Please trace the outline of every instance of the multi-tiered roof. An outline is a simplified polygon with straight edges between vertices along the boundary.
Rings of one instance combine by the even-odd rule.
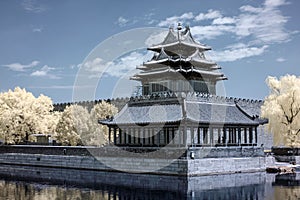
[[[148,50],[154,51],[155,53],[152,59],[137,67],[141,72],[130,78],[133,80],[141,81],[143,85],[156,84],[163,80],[168,80],[169,82],[167,86],[169,90],[178,92],[189,92],[193,91],[215,94],[215,86],[217,81],[228,79],[220,71],[216,71],[222,68],[214,62],[206,58],[204,52],[212,49],[210,47],[202,44],[195,41],[191,34],[190,28],[187,26],[184,30],[179,23],[177,30],[170,28],[168,33],[162,43],[148,47]],[[180,79],[188,81],[191,86],[190,88],[186,87],[181,87],[182,89],[175,88],[173,80],[180,80]],[[201,84],[206,84],[208,88],[208,91],[202,91],[193,86],[192,81],[201,81]],[[151,90],[148,94],[151,94]]]

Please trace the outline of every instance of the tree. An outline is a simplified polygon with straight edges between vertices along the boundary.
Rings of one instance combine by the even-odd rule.
[[[0,132],[1,136],[7,144],[14,144],[26,141],[28,140],[30,135],[34,133],[44,133],[46,134],[53,133],[55,124],[56,124],[58,117],[58,113],[53,112],[53,107],[52,100],[48,97],[41,95],[37,98],[34,97],[32,93],[28,92],[24,89],[17,87],[13,90],[15,91],[9,90],[8,92],[0,93]]]
[[[56,136],[55,136],[58,142],[62,143],[64,145],[71,145],[73,146],[82,144],[81,139],[81,135],[85,135],[89,134],[89,123],[90,117],[89,113],[87,109],[79,105],[70,105],[72,106],[67,106],[61,115],[61,117],[57,125],[56,132]]]
[[[274,139],[276,146],[281,142],[288,146],[295,147],[300,145],[300,113],[300,78],[292,75],[287,75],[280,78],[280,80],[273,77],[269,77],[265,80],[270,88],[270,95],[266,98],[264,103],[261,108],[262,117],[266,118],[270,121],[267,126],[269,131],[274,134]]]
[[[64,145],[102,145],[107,143],[108,139],[108,132],[105,126],[100,125],[98,122],[99,119],[103,119],[112,116],[117,113],[117,108],[109,103],[103,101],[101,103],[94,105],[94,106],[89,114],[87,109],[79,105],[73,105],[66,107],[62,114],[56,129],[56,139]]]
[[[107,127],[99,124],[97,120],[102,119],[110,118],[116,114],[117,114],[118,110],[115,106],[111,104],[104,101],[100,102],[102,103],[95,104],[91,111],[90,116],[90,134],[86,136],[84,141],[88,144],[91,145],[102,145],[107,143],[108,141],[108,132]]]

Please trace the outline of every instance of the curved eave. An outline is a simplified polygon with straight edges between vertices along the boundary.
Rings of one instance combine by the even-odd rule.
[[[204,68],[207,70],[214,70],[221,69],[221,67],[219,66],[214,62],[207,60],[203,59],[193,60],[189,58],[184,59],[180,58],[176,59],[168,58],[165,59],[157,60],[146,61],[148,62],[143,63],[143,65],[137,67],[137,69],[144,70],[148,70],[164,66],[168,66],[171,64],[168,62],[179,63],[185,62],[183,63],[189,63],[193,66],[200,68]]]
[[[235,122],[231,121],[233,122],[213,121],[205,121],[201,120],[203,121],[196,120],[192,118],[187,117],[189,118],[186,119],[190,121],[190,122],[202,124],[208,124],[221,125],[232,126],[230,125],[235,126],[239,125],[254,126],[258,126],[260,123],[256,121],[248,122],[244,123],[246,122],[240,123],[242,122]]]
[[[160,52],[163,47],[167,52],[170,49],[190,48],[194,48],[196,52],[196,49],[199,49],[201,51],[207,51],[212,49],[211,47],[202,45],[201,44],[189,43],[181,41],[176,41],[176,42],[165,44],[161,44],[146,48],[149,50],[151,50],[156,52]]]
[[[143,125],[147,125],[152,124],[150,125],[161,124],[179,123],[183,120],[181,118],[180,120],[170,121],[150,121],[152,122],[148,121],[140,122],[139,121],[133,122],[124,123],[120,123],[116,121],[112,121],[98,120],[98,123],[102,125],[109,125],[107,126],[112,125],[110,126],[116,125],[120,126],[121,125],[130,125],[134,126],[141,125],[141,126]]]
[[[142,72],[131,77],[132,80],[140,80],[143,78],[159,75],[159,76],[163,76],[163,74],[168,74],[173,75],[176,73],[195,73],[199,74],[203,77],[213,77],[217,80],[227,80],[227,78],[221,73],[209,71],[205,71],[194,69],[189,69],[187,70],[183,69],[179,69],[175,70],[170,68],[168,69],[153,71]]]

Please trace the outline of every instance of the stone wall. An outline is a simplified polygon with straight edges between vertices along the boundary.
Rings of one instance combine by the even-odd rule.
[[[188,150],[184,148],[163,148],[159,149],[139,148],[130,148],[106,147],[102,148],[92,147],[41,146],[14,145],[16,146],[0,146],[0,164],[5,164],[31,166],[50,167],[89,170],[120,171],[134,173],[162,174],[167,175],[185,176],[202,175],[220,173],[230,173],[256,171],[265,171],[265,158],[263,154],[262,148],[252,147],[214,147],[208,148],[190,147]],[[191,155],[193,151],[194,157]]]
[[[111,157],[74,156],[56,155],[28,154],[9,153],[0,154],[0,164],[22,165],[27,166],[52,167],[59,168],[65,168],[87,170],[114,171],[120,171],[134,173],[162,174],[166,175],[187,176],[214,174],[221,174],[242,172],[265,171],[265,158],[263,157],[226,158],[208,158],[191,160],[193,159],[162,159],[140,158],[118,157],[119,156]]]
[[[235,173],[248,172],[265,171],[265,157],[245,157],[243,158],[210,158],[202,159],[188,160],[188,165],[187,167],[188,171],[187,173],[191,176],[201,174],[201,175],[210,174],[214,174]]]
[[[213,158],[236,157],[257,157],[264,156],[263,148],[254,146],[240,147],[189,147],[188,150],[184,147],[177,147],[171,148],[161,147],[163,148],[155,147],[121,147],[109,146],[105,147],[71,146],[49,146],[27,145],[10,145],[4,146],[0,146],[0,153],[16,153],[33,154],[56,155],[62,155],[85,156],[97,156],[112,157],[116,155],[120,157],[128,157],[128,154],[135,156],[133,157],[148,158],[175,159],[180,158],[190,158],[190,153],[194,151],[195,159],[202,158]],[[158,152],[155,155],[154,152]]]

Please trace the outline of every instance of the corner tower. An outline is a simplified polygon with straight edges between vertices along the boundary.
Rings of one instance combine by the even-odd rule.
[[[134,75],[131,79],[142,82],[143,95],[149,95],[167,92],[192,92],[207,93],[215,95],[216,93],[216,82],[222,80],[227,80],[223,73],[221,73],[217,70],[222,68],[214,62],[206,58],[205,51],[211,50],[211,47],[196,42],[192,36],[189,26],[185,26],[184,30],[179,22],[176,30],[169,28],[169,31],[162,43],[148,47],[147,49],[154,52],[154,55],[150,61],[149,60],[136,68],[142,71]]]

